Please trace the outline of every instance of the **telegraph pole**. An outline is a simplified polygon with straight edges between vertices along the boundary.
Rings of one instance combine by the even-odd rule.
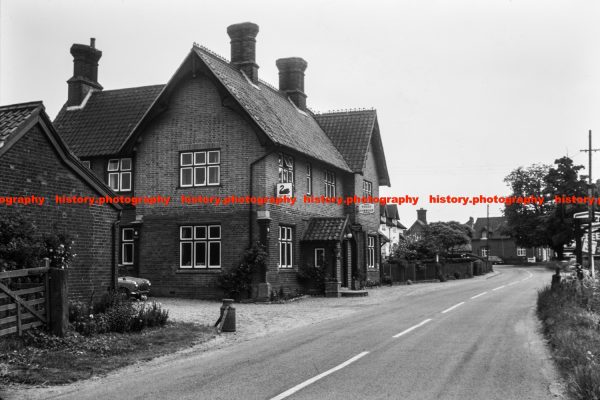
[[[594,221],[594,202],[590,201],[588,205],[589,218],[588,229],[588,254],[590,265],[591,277],[595,279],[595,270],[593,249],[592,244],[593,236],[592,229],[592,225]],[[579,151],[588,152],[588,193],[590,198],[593,198],[594,194],[594,190],[592,180],[592,153],[600,150],[600,149],[592,149],[592,132],[590,129],[589,132],[588,149]]]

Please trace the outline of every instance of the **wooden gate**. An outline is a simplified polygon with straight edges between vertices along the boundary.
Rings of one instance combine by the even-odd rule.
[[[49,281],[49,266],[44,267],[25,269],[4,272],[0,272],[0,336],[16,333],[20,336],[25,330],[47,324],[50,310]]]

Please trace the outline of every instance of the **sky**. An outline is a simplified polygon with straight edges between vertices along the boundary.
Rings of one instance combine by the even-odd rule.
[[[257,57],[260,78],[277,86],[276,58],[299,56],[308,62],[305,81],[308,107],[318,111],[364,108],[376,108],[391,184],[382,194],[392,196],[419,196],[419,204],[399,206],[401,221],[408,227],[416,220],[416,208],[426,208],[428,221],[467,221],[469,217],[486,217],[486,206],[439,205],[429,204],[429,195],[455,196],[506,195],[510,192],[503,180],[513,169],[535,163],[550,163],[566,154],[587,167],[587,155],[579,150],[587,148],[588,130],[594,131],[596,145],[600,148],[600,2],[593,0],[505,0],[401,1],[308,0],[134,1],[0,0],[0,104],[42,100],[50,117],[54,118],[68,95],[66,80],[72,76],[72,58],[68,50],[73,43],[89,44],[89,37],[96,37],[96,47],[103,51],[98,76],[105,90],[166,83],[196,42],[229,59],[228,24],[250,21],[258,24]],[[490,216],[501,215],[502,205],[490,205]],[[596,157],[593,178],[600,178],[600,158]]]

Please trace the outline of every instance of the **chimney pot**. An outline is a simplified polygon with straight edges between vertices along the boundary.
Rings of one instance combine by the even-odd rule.
[[[231,40],[231,64],[244,73],[254,83],[258,83],[258,66],[256,63],[256,37],[259,31],[258,25],[250,22],[246,22],[231,25],[227,28],[227,32]]]
[[[95,48],[95,40],[97,39],[93,38],[90,38],[90,46],[91,48]]]
[[[279,90],[287,94],[297,107],[302,110],[306,110],[306,95],[304,91],[304,83],[305,71],[307,67],[307,62],[303,59],[299,57],[290,57],[276,60],[276,65],[279,71]]]

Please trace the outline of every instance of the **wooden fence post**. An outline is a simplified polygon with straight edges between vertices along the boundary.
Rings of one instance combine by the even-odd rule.
[[[50,268],[49,272],[50,280],[50,321],[49,325],[51,333],[60,337],[64,336],[68,328],[68,286],[67,284],[68,270],[64,269]]]

